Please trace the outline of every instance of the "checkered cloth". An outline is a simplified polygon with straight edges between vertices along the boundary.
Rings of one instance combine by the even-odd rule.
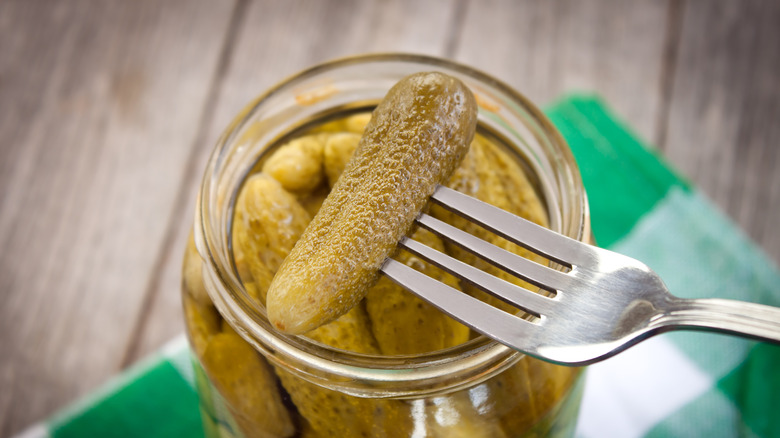
[[[780,272],[767,258],[687,182],[682,179],[610,114],[598,99],[574,95],[554,105],[546,112],[567,140],[579,164],[590,201],[593,232],[599,245],[641,260],[658,272],[675,295],[686,298],[729,298],[780,306]],[[710,333],[688,332],[663,334],[642,343],[613,358],[590,367],[576,434],[577,438],[658,436],[757,437],[780,437],[780,347]],[[186,341],[182,337],[85,399],[22,433],[23,438],[56,437],[203,437]]]

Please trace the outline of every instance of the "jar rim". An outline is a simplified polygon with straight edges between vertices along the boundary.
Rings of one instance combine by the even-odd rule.
[[[284,334],[274,330],[245,292],[243,285],[232,267],[230,240],[230,231],[223,221],[213,221],[211,216],[220,197],[215,188],[237,135],[261,107],[278,93],[292,88],[308,78],[356,65],[376,63],[406,63],[454,71],[500,92],[516,107],[528,115],[555,149],[554,164],[561,169],[559,177],[563,192],[573,196],[567,207],[571,210],[556,231],[580,241],[590,235],[587,200],[576,163],[562,136],[542,112],[524,96],[506,84],[474,68],[444,59],[424,55],[401,53],[376,53],[339,58],[315,65],[290,76],[270,88],[245,107],[229,125],[220,138],[208,162],[198,196],[195,221],[195,241],[203,261],[204,285],[219,311],[238,333],[273,363],[314,383],[340,390],[353,395],[375,397],[403,397],[452,391],[481,382],[520,360],[524,355],[483,336],[450,348],[416,355],[398,356],[369,355],[332,348],[301,337]]]

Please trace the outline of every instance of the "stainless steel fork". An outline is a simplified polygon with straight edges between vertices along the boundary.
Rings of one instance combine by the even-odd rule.
[[[440,185],[430,199],[451,211],[509,240],[568,268],[567,272],[539,264],[509,252],[426,214],[421,214],[416,221],[419,225],[464,248],[506,271],[556,295],[550,297],[522,288],[455,259],[407,237],[400,242],[400,246],[461,279],[537,317],[526,319],[507,313],[437,281],[393,259],[387,259],[381,271],[394,281],[470,327],[512,348],[551,362],[568,365],[586,365],[612,356],[648,337],[670,330],[693,329],[721,332],[780,344],[780,308],[738,301],[719,299],[681,299],[671,295],[658,275],[642,263],[632,258],[571,239],[473,198]]]

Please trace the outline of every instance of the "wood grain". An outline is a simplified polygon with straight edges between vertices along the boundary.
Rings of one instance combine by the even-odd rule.
[[[683,25],[670,102],[667,140],[664,146],[667,157],[706,194],[756,240],[776,262],[780,261],[780,171],[780,52],[780,2],[751,0],[743,2],[689,1],[684,9]]]
[[[649,0],[622,2],[606,0],[578,0],[542,2],[502,0],[472,1],[467,7],[459,46],[455,52],[456,59],[481,69],[503,80],[542,107],[569,92],[599,93],[644,139],[651,139],[656,129],[656,115],[659,109],[662,65],[667,14],[667,3]]]
[[[215,66],[233,4],[226,2],[8,1],[0,3],[0,137],[3,141],[0,159],[0,286],[3,304],[0,308],[0,380],[0,435],[7,436],[100,384],[117,371],[139,311],[172,208]]]

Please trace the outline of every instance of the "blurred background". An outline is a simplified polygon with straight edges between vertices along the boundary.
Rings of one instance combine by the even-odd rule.
[[[192,218],[196,189],[207,156],[222,129],[243,106],[269,86],[304,67],[339,56],[378,51],[401,51],[436,55],[472,65],[512,85],[542,107],[570,92],[596,93],[644,140],[696,185],[777,262],[780,258],[780,84],[780,2],[753,0],[540,1],[482,0],[393,1],[111,0],[0,0],[0,249],[0,436],[10,436],[84,394],[183,331],[178,291],[181,255]]]

